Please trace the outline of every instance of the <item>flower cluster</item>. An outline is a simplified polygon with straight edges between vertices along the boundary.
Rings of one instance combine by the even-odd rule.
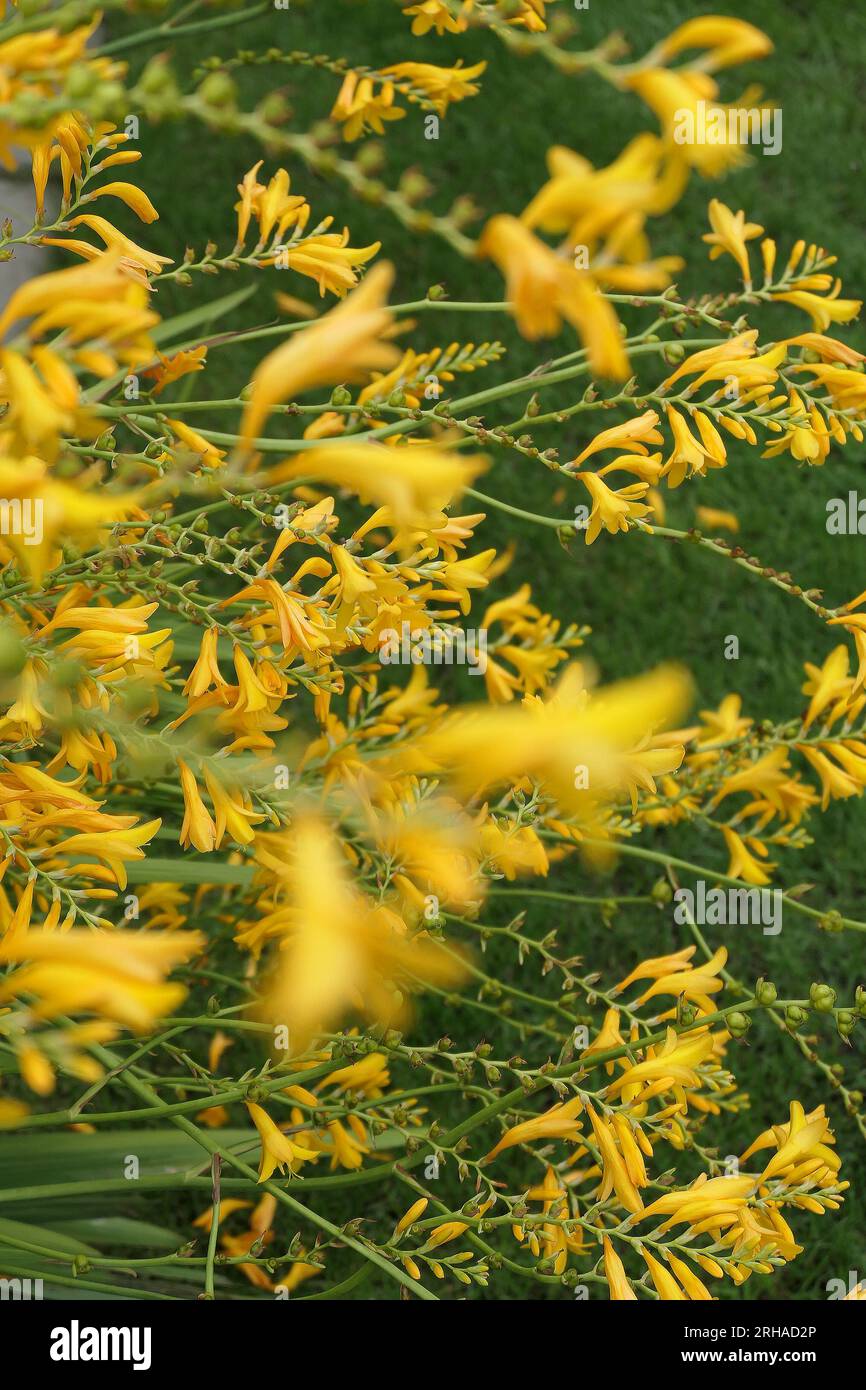
[[[739,142],[678,143],[678,112],[723,109],[715,74],[768,53],[770,39],[745,21],[709,15],[687,21],[632,63],[612,46],[583,55],[558,44],[553,0],[422,0],[394,12],[402,39],[474,33],[637,94],[660,121],[605,166],[557,144],[526,209],[496,211],[473,240],[466,206],[440,217],[421,209],[418,181],[378,182],[363,135],[383,136],[414,107],[437,118],[482,90],[487,63],[401,61],[379,69],[278,49],[261,60],[319,72],[322,120],[310,136],[289,129],[278,96],[245,113],[231,72],[257,60],[245,52],[189,79],[159,57],[133,82],[92,19],[65,31],[10,8],[0,27],[0,158],[26,150],[35,184],[32,228],[4,228],[0,256],[39,246],[51,262],[9,296],[0,319],[0,1118],[19,1155],[36,1128],[71,1127],[86,1164],[104,1128],[157,1124],[165,1172],[182,1174],[199,1151],[212,1163],[187,1219],[206,1242],[183,1253],[209,1298],[238,1292],[286,1296],[314,1277],[322,1291],[371,1275],[423,1298],[485,1289],[502,1269],[551,1289],[582,1287],[611,1298],[711,1299],[796,1259],[798,1214],[837,1211],[845,1191],[828,1105],[848,1113],[866,1138],[861,1098],[820,1055],[814,1032],[824,1016],[844,1043],[866,1012],[866,994],[742,985],[694,920],[677,919],[685,944],[624,966],[615,934],[598,972],[584,970],[576,927],[588,904],[610,927],[622,903],[637,903],[652,930],[689,874],[738,891],[777,890],[797,923],[838,931],[866,928],[782,885],[821,810],[866,788],[866,594],[834,607],[715,532],[738,529],[737,515],[705,505],[685,532],[666,525],[666,508],[753,449],[772,467],[829,467],[866,420],[865,357],[833,334],[857,316],[823,248],[797,240],[780,270],[774,240],[760,241],[761,284],[749,254],[764,229],[712,196],[708,255],[733,260],[741,282],[718,296],[680,297],[681,255],[652,251],[690,181],[735,169],[746,155]],[[737,565],[807,609],[832,650],[809,661],[786,720],[760,719],[725,684],[697,715],[689,673],[659,659],[625,681],[598,677],[582,590],[565,578],[552,613],[532,586],[508,579],[514,548],[485,542],[492,511],[532,526],[562,560],[670,541],[699,546],[725,571]],[[141,186],[114,177],[141,161],[124,112],[155,122],[182,118],[261,140],[262,158],[230,179],[238,225],[170,259],[113,225],[135,215],[145,244],[159,212]],[[389,258],[386,216],[502,273],[501,299],[483,306],[531,344],[544,340],[534,372],[514,375],[500,339],[441,338],[432,329],[445,289],[418,290]],[[833,1089],[825,1104],[747,1097],[734,1077],[738,1044],[762,1014]],[[226,272],[274,292],[274,314],[264,327],[236,291],[166,314],[160,288],[183,294]],[[363,246],[336,217],[342,190],[382,209],[381,238]],[[765,1128],[737,1160],[723,1160],[724,1123],[752,1106]],[[530,468],[553,476],[549,514],[520,507],[519,476]],[[258,363],[225,394],[215,375],[246,344]],[[142,1273],[177,1296],[163,1242]],[[562,908],[539,935],[525,920],[539,897]],[[60,1248],[47,1200],[37,1255]],[[773,315],[800,311],[811,327],[780,336]],[[626,894],[597,887],[612,866],[636,880]],[[329,1215],[333,1192],[356,1203],[351,1221]],[[707,869],[679,845],[707,844]],[[241,1195],[221,1197],[220,1170]]]

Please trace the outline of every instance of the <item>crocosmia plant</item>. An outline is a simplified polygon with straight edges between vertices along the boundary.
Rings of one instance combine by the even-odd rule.
[[[866,758],[866,579],[853,556],[866,524],[852,480],[863,455],[866,379],[855,323],[862,304],[839,276],[848,229],[804,200],[794,224],[782,116],[794,136],[798,88],[775,90],[788,19],[772,34],[741,17],[556,0],[287,0],[241,8],[215,0],[19,0],[0,20],[0,1032],[0,1276],[4,1284],[122,1299],[706,1300],[859,1296],[862,1222],[848,1188],[863,1163],[863,921],[834,847],[861,818]],[[816,505],[825,571],[789,518],[807,494]]]

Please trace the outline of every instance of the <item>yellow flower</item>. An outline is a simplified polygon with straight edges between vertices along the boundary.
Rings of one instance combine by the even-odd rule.
[[[20,353],[9,349],[0,350],[0,400],[9,404],[0,426],[6,447],[24,455],[37,455],[52,463],[57,455],[61,435],[80,435],[88,431],[88,420],[78,413],[79,390],[76,379],[59,357],[46,348],[36,348],[33,353],[33,364]]]
[[[718,199],[711,199],[708,211],[712,232],[705,234],[702,239],[711,246],[710,259],[715,260],[726,252],[732,256],[740,268],[745,287],[751,289],[751,270],[746,242],[761,234],[764,229],[759,224],[746,223],[743,210],[733,214],[729,208]]]
[[[860,796],[863,790],[863,780],[855,777],[832,762],[825,752],[806,744],[797,744],[796,746],[818,774],[822,792],[822,810],[826,809],[831,799],[846,799],[852,796]],[[828,744],[824,747],[835,749],[836,745]]]
[[[645,1185],[647,1179],[640,1156],[629,1131],[628,1121],[621,1117],[622,1125],[618,1127],[613,1117],[599,1117],[591,1105],[586,1105],[586,1112],[590,1119],[594,1137],[600,1151],[602,1162],[602,1182],[598,1191],[598,1200],[606,1200],[614,1191],[621,1205],[633,1215],[643,1209],[643,1201],[638,1190],[638,1185]],[[624,1142],[629,1144],[628,1150],[622,1149]]]
[[[487,466],[485,460],[479,455],[469,456],[426,443],[408,447],[389,447],[373,443],[357,444],[339,442],[326,448],[315,449],[277,466],[270,476],[273,483],[299,476],[312,476],[329,485],[348,488],[357,494],[361,500],[387,509],[387,515],[380,516],[379,523],[392,525],[400,532],[437,526],[448,521],[443,510],[450,504],[458,501],[463,492]],[[461,572],[451,565],[452,577]]]
[[[734,1219],[755,1189],[755,1178],[747,1175],[709,1178],[705,1172],[689,1186],[664,1194],[645,1207],[639,1219],[643,1221],[662,1215],[668,1218],[659,1229],[663,1231],[680,1224],[692,1226],[705,1221],[722,1224]]]
[[[541,1139],[563,1139],[578,1140],[583,1123],[577,1118],[585,1108],[579,1096],[569,1101],[557,1104],[543,1114],[509,1128],[498,1142],[482,1161],[488,1163],[508,1148]]]
[[[274,405],[314,387],[345,380],[356,380],[373,370],[387,370],[399,360],[398,348],[381,340],[391,328],[391,317],[384,303],[393,278],[393,270],[387,262],[381,262],[370,271],[358,288],[336,307],[311,326],[291,336],[260,363],[253,377],[253,390],[242,419],[241,436],[245,444],[250,447]]]
[[[664,1252],[666,1259],[688,1298],[694,1301],[713,1301],[713,1297],[702,1281],[698,1278],[685,1262],[679,1259],[669,1249]]]
[[[604,1272],[607,1280],[612,1301],[637,1301],[637,1298],[626,1275],[622,1262],[614,1249],[608,1236],[603,1236],[604,1262]]]
[[[40,1095],[48,1095],[53,1091],[55,1084],[55,1075],[54,1070],[46,1056],[35,1045],[25,1044],[18,1050],[18,1061],[23,1079],[30,1089]]]
[[[430,97],[440,114],[444,114],[449,104],[477,94],[480,88],[472,81],[486,70],[487,63],[483,61],[467,68],[463,67],[461,59],[454,67],[448,68],[425,63],[405,62],[391,65],[381,70],[386,74],[400,80],[408,81],[412,87]]]
[[[797,392],[792,389],[789,393],[789,404],[782,433],[776,437],[763,452],[762,457],[774,457],[788,450],[797,462],[806,462],[812,466],[821,466],[829,453],[831,436],[829,427],[817,405],[813,404],[807,408]]]
[[[716,710],[701,710],[700,715],[705,731],[698,739],[699,744],[734,741],[752,725],[752,720],[741,716],[742,698],[735,693],[725,696]]]
[[[343,138],[351,142],[357,140],[369,129],[380,135],[385,134],[383,122],[401,119],[406,115],[405,110],[394,106],[394,84],[390,82],[381,83],[378,92],[372,78],[350,71],[345,76],[335,104],[331,112],[331,119],[343,123]]]
[[[362,1165],[364,1156],[370,1152],[369,1147],[359,1142],[346,1128],[340,1121],[333,1121],[327,1127],[332,1144],[331,1169],[341,1167],[347,1170],[358,1170]]]
[[[708,1032],[689,1034],[679,1037],[673,1028],[668,1028],[662,1049],[651,1049],[652,1055],[641,1062],[632,1064],[607,1087],[607,1097],[615,1095],[624,1089],[662,1081],[685,1088],[694,1088],[701,1084],[696,1068],[711,1055],[714,1047],[712,1035]]]
[[[629,370],[619,322],[610,304],[602,297],[589,274],[582,272],[540,240],[517,218],[501,213],[488,222],[478,243],[478,253],[493,259],[506,278],[506,292],[520,332],[530,340],[558,335],[564,319],[577,330],[587,352],[593,373],[616,380],[625,380]]]
[[[218,1218],[220,1226],[230,1216],[238,1211],[252,1208],[253,1204],[251,1201],[237,1198],[224,1198],[219,1202],[218,1211]],[[191,1224],[207,1233],[211,1231],[213,1223],[213,1207],[209,1205],[200,1215],[193,1219]]]
[[[826,1168],[833,1179],[840,1166],[840,1158],[826,1145],[834,1140],[822,1107],[807,1119],[801,1103],[794,1101],[790,1103],[789,1123],[776,1135],[777,1151],[764,1168],[759,1181],[763,1184],[774,1178],[783,1180],[788,1186],[795,1186],[810,1177],[815,1177],[819,1169]]]
[[[29,1107],[23,1102],[0,1097],[0,1130],[15,1128],[25,1119],[29,1112]]]
[[[462,707],[416,743],[412,768],[431,767],[440,775],[446,770],[450,784],[458,791],[476,794],[500,786],[513,786],[528,777],[537,778],[557,802],[577,814],[590,815],[599,801],[622,791],[631,771],[628,754],[649,729],[671,719],[687,698],[688,682],[677,670],[665,667],[639,680],[609,687],[589,696],[580,667],[568,667],[547,699],[520,708],[513,705]],[[575,785],[574,768],[586,768],[588,789]]]
[[[775,293],[771,296],[773,300],[788,303],[808,314],[811,319],[814,330],[819,333],[824,333],[831,323],[848,323],[859,316],[862,305],[860,300],[839,298],[841,282],[836,280],[830,293],[821,295],[804,288]]]
[[[215,825],[201,798],[194,775],[186,763],[178,759],[184,803],[184,817],[180,833],[179,842],[184,847],[191,845],[201,852],[211,852],[215,846]]]
[[[580,1053],[580,1060],[585,1063],[596,1054],[623,1047],[624,1041],[619,1027],[620,1019],[620,1011],[615,1008],[608,1008],[605,1013],[602,1026],[592,1043]],[[615,1065],[614,1060],[608,1060],[604,1065],[608,1075],[612,1075]],[[616,987],[612,992],[618,992]]]
[[[215,816],[215,847],[219,848],[226,833],[237,843],[242,845],[250,843],[254,837],[253,826],[265,819],[264,813],[253,810],[248,797],[244,793],[226,785],[206,765],[204,773],[206,785],[213,804]]]
[[[147,224],[159,219],[159,214],[145,193],[134,185],[122,181],[105,184],[85,194],[80,200],[81,204],[89,203],[101,197],[110,196],[117,198],[133,211],[140,220]]]
[[[666,59],[677,55],[688,49],[700,49],[706,52],[699,65],[705,71],[714,71],[727,66],[760,58],[773,51],[773,43],[765,33],[746,21],[723,15],[703,15],[684,22],[662,41],[657,50],[660,56]]]
[[[204,937],[198,932],[97,932],[87,929],[73,929],[65,932],[39,931],[9,933],[0,940],[0,963],[27,962],[0,984],[0,1000],[34,995],[33,1011],[40,1018],[52,1018],[68,1013],[94,1013],[143,1033],[175,1008],[187,993],[182,985],[163,983],[163,976],[174,967],[196,955],[204,947]]]
[[[26,332],[32,342],[65,329],[65,337],[82,366],[103,376],[112,375],[120,361],[133,367],[153,358],[156,351],[148,332],[159,320],[149,309],[147,290],[124,274],[120,252],[101,254],[89,265],[52,272],[26,281],[10,297],[0,317],[0,336],[18,319],[31,319]],[[93,342],[100,344],[98,349],[82,346]]]
[[[424,37],[432,27],[439,36],[445,33],[463,33],[466,29],[469,22],[467,17],[473,8],[474,0],[464,0],[459,14],[454,14],[454,8],[442,0],[419,0],[419,2],[404,9],[403,14],[413,16],[411,34]]]
[[[611,489],[597,473],[580,472],[575,475],[587,489],[592,499],[592,507],[585,533],[585,545],[592,544],[603,528],[612,534],[629,531],[629,521],[649,515],[653,509],[639,500],[646,495],[650,484],[643,482],[630,484],[617,490]]]
[[[635,454],[646,455],[648,451],[647,445],[655,445],[663,443],[663,437],[656,427],[659,421],[658,414],[653,410],[647,410],[640,415],[601,431],[582,451],[572,462],[571,467],[577,468],[590,457],[599,452],[611,449],[625,447]]]
[[[455,1220],[443,1223],[432,1230],[424,1246],[425,1250],[435,1249],[460,1237],[470,1228],[470,1223]],[[493,1204],[496,1198],[489,1198],[480,1204],[477,1213],[478,1217],[482,1217]]]
[[[631,258],[639,252],[642,261],[647,249],[640,246],[644,217],[666,212],[682,194],[688,175],[683,162],[670,158],[662,139],[645,132],[630,142],[610,165],[596,170],[586,158],[563,146],[549,148],[546,159],[550,177],[521,215],[526,225],[555,235],[564,233],[569,247],[583,245],[592,250],[593,274],[607,261],[614,246]],[[602,251],[600,239],[609,238]]]
[[[377,241],[365,247],[353,247],[349,245],[349,230],[345,227],[342,234],[328,232],[332,219],[326,218],[321,225],[322,230],[304,238],[295,245],[277,251],[274,255],[285,267],[316,281],[321,298],[327,291],[341,297],[358,284],[357,269],[367,263],[380,249],[381,243]]]
[[[761,887],[768,885],[771,881],[769,874],[761,867],[758,856],[766,858],[767,850],[761,841],[751,836],[742,837],[728,826],[723,826],[722,831],[730,856],[728,876]],[[772,863],[766,860],[766,869],[771,870],[776,866]]]
[[[154,395],[159,395],[167,386],[189,374],[201,371],[205,366],[208,346],[202,345],[192,349],[178,351],[168,358],[158,353],[160,366],[143,371],[142,375],[154,381],[152,389]]]
[[[407,938],[396,915],[366,899],[350,882],[336,839],[322,822],[307,819],[293,824],[289,846],[280,835],[259,835],[255,844],[260,863],[277,872],[288,893],[289,905],[275,926],[282,939],[278,962],[261,1005],[263,1016],[287,1029],[291,1052],[300,1052],[314,1033],[341,1018],[346,1011],[359,1008],[381,1021],[397,1020],[405,1011],[405,1000],[395,980],[406,975],[454,984],[463,976],[463,964],[422,938]]]
[[[532,826],[523,826],[506,831],[488,817],[482,829],[481,836],[482,847],[494,870],[504,875],[508,881],[514,881],[520,873],[530,873],[546,876],[549,868],[549,860],[543,843]]]
[[[102,240],[104,247],[119,254],[119,265],[144,284],[148,274],[159,274],[164,266],[172,264],[172,258],[151,253],[121,233],[105,218],[92,214],[81,214],[68,220],[65,225],[71,230],[82,226],[94,232]],[[46,245],[67,249],[89,261],[102,257],[103,251],[87,242],[65,238],[54,238],[45,236],[40,239]]]
[[[803,722],[804,733],[826,709],[849,696],[853,684],[849,675],[849,659],[848,650],[843,644],[834,648],[820,668],[810,663],[804,664],[808,679],[802,687],[802,693],[811,696],[809,706]]]
[[[713,531],[726,530],[736,534],[740,528],[738,518],[734,512],[700,505],[695,509],[695,518],[700,528]]]
[[[692,945],[670,954],[659,957],[646,959],[637,966],[618,983],[613,988],[613,993],[620,993],[632,983],[645,979],[656,979],[690,969],[689,962],[697,948]]]
[[[686,357],[661,386],[665,390],[684,376],[693,375],[729,362],[753,357],[756,352],[757,329],[749,329],[706,349],[701,350]],[[725,376],[724,370],[720,375]]]
[[[259,1134],[262,1145],[258,1179],[259,1183],[268,1180],[276,1169],[285,1174],[287,1166],[293,1173],[302,1162],[315,1161],[318,1156],[315,1151],[304,1148],[289,1137],[283,1134],[264,1109],[256,1103],[246,1102],[246,1108]]]
[[[406,1231],[413,1223],[419,1219],[428,1206],[428,1198],[420,1198],[415,1202],[399,1220],[395,1227],[394,1234],[394,1238]]]
[[[206,629],[202,636],[198,657],[183,688],[183,693],[192,698],[197,698],[212,688],[225,688],[227,684],[219,669],[218,660],[218,647],[219,629],[215,626]]]
[[[258,249],[266,245],[273,239],[275,243],[281,242],[289,227],[304,229],[311,212],[303,195],[290,194],[291,180],[287,171],[280,167],[266,185],[259,184],[256,175],[263,161],[259,161],[245,176],[238,188],[241,198],[235,209],[238,213],[238,247],[242,247],[251,215],[255,215],[259,225]]]
[[[836,617],[828,619],[828,626],[841,625],[853,635],[858,661],[858,670],[851,693],[853,699],[860,691],[866,682],[866,614],[853,611],[861,606],[866,596],[866,590],[851,601],[841,606]]]
[[[720,947],[711,958],[699,967],[690,964],[684,969],[676,969],[673,973],[657,976],[649,987],[635,1002],[634,1008],[638,1008],[652,998],[660,994],[667,994],[696,1003],[706,1012],[712,1012],[713,1004],[708,996],[724,989],[724,983],[719,974],[727,962],[728,953],[726,948]]]
[[[152,839],[162,822],[158,819],[140,824],[131,816],[114,818],[120,823],[115,829],[74,834],[62,842],[63,852],[70,856],[89,855],[102,861],[107,865],[117,884],[121,889],[127,886],[126,862],[143,860],[145,856],[142,846]]]
[[[546,28],[546,5],[551,0],[517,0],[519,8],[516,14],[512,14],[508,17],[506,22],[517,27],[525,27],[529,32],[536,33],[544,32]]]
[[[649,1271],[653,1284],[663,1301],[685,1301],[685,1296],[676,1281],[668,1270],[658,1261],[653,1257],[647,1249],[641,1246],[640,1251]]]
[[[637,92],[659,119],[666,142],[677,157],[706,177],[716,178],[743,164],[747,159],[749,129],[744,130],[741,112],[756,113],[750,117],[750,129],[756,116],[760,119],[760,107],[731,106],[718,100],[718,86],[708,72],[691,67],[672,70],[664,68],[643,68],[626,78],[626,85]]]

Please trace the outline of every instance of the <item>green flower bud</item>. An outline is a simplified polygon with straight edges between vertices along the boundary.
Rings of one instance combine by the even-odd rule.
[[[836,933],[840,932],[844,929],[841,915],[837,909],[831,909],[820,917],[819,922],[819,929],[829,932]]]
[[[218,108],[225,108],[232,107],[236,104],[237,90],[234,82],[226,72],[213,72],[206,77],[198,90],[198,94],[207,105]]]
[[[277,124],[288,118],[290,112],[290,108],[282,95],[277,92],[272,92],[263,100],[258,109],[260,115],[268,124]]]
[[[836,1015],[836,1023],[839,1034],[844,1038],[850,1037],[858,1020],[857,1014],[851,1010],[839,1010]]]
[[[13,677],[21,671],[24,665],[26,657],[25,649],[20,639],[11,626],[4,624],[0,628],[0,678]]]
[[[148,62],[138,81],[137,90],[141,93],[148,96],[158,96],[173,90],[177,90],[175,81],[170,68],[164,58],[157,57]]]
[[[67,72],[64,90],[64,94],[71,102],[80,102],[89,96],[98,78],[88,63],[80,63],[72,66]]]
[[[806,1022],[809,1016],[808,1011],[798,1005],[790,1005],[786,1008],[785,1015],[785,1020],[788,1027],[794,1029]]]
[[[832,1010],[836,1000],[836,992],[827,984],[814,983],[810,987],[809,996],[812,1007],[821,1012],[828,1012]]]
[[[673,899],[673,890],[669,882],[665,879],[659,879],[653,885],[650,896],[654,902],[660,905],[664,905],[670,903]]]
[[[741,1038],[745,1036],[751,1025],[751,1020],[749,1014],[738,1011],[734,1011],[726,1016],[725,1025],[733,1038]]]
[[[772,982],[768,981],[761,977],[757,982],[755,988],[755,997],[758,1003],[764,1006],[772,1005],[775,1001],[778,993],[777,988]]]
[[[91,103],[91,114],[95,120],[111,120],[116,122],[121,121],[128,108],[129,97],[122,84],[116,80],[102,83]]]

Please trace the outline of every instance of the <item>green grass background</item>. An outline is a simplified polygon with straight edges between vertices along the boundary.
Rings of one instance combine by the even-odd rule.
[[[516,561],[499,592],[528,579],[541,606],[594,629],[588,648],[605,679],[636,673],[663,659],[683,662],[695,676],[698,709],[737,689],[753,717],[792,717],[802,709],[802,662],[824,659],[834,639],[799,603],[705,553],[639,537],[607,537],[565,555],[552,535],[493,513],[481,533],[486,545],[518,541]],[[519,212],[544,180],[544,150],[560,142],[604,165],[654,119],[636,97],[616,93],[592,76],[565,78],[540,58],[517,58],[489,34],[416,40],[390,0],[317,0],[214,35],[178,42],[173,53],[177,67],[238,49],[300,48],[378,65],[410,58],[440,62],[488,60],[482,94],[448,112],[438,142],[426,141],[419,110],[387,129],[387,180],[416,165],[435,186],[431,205],[444,211],[457,194],[469,192],[486,212]],[[724,97],[733,100],[753,80],[784,108],[784,145],[779,158],[761,157],[721,184],[693,179],[680,205],[650,228],[655,252],[685,255],[684,289],[734,288],[736,271],[730,259],[710,267],[702,241],[708,198],[716,195],[764,225],[784,257],[793,239],[814,240],[837,252],[848,296],[866,289],[866,243],[863,236],[864,91],[866,15],[800,0],[754,0],[723,7],[769,32],[776,50],[768,60],[722,75]],[[729,467],[669,496],[669,525],[689,526],[698,502],[737,511],[745,548],[838,604],[866,586],[865,539],[827,536],[825,502],[860,485],[864,448],[835,449],[824,469],[800,469],[788,458],[769,462],[731,443]],[[261,153],[250,141],[220,138],[194,127],[142,125],[138,176],[162,214],[140,239],[152,249],[175,255],[212,238],[227,250],[233,240],[235,184]],[[429,284],[442,280],[453,298],[500,298],[501,282],[491,268],[464,263],[438,240],[418,238],[291,160],[283,160],[318,216],[330,212],[351,227],[353,245],[380,238],[397,271],[395,302],[421,297]],[[836,1103],[830,1106],[852,1188],[844,1213],[793,1220],[807,1253],[770,1279],[753,1278],[738,1294],[728,1283],[717,1291],[725,1297],[824,1298],[827,1280],[866,1271],[862,1142]],[[810,980],[827,978],[846,1002],[865,973],[861,936],[824,936],[804,919],[788,917],[778,938],[747,928],[706,928],[710,941],[728,945],[733,972],[748,983],[765,973],[790,997],[807,994]],[[788,1098],[799,1097],[807,1108],[828,1097],[826,1086],[767,1020],[759,1019],[745,1044],[732,1046],[730,1059],[753,1103],[750,1113],[710,1123],[703,1140],[733,1154],[768,1124],[786,1119]],[[683,944],[669,913],[624,909],[609,930],[590,909],[535,904],[527,921],[539,934],[555,925],[569,952],[577,951],[610,983],[637,959]],[[814,823],[815,845],[782,863],[783,881],[816,883],[811,900],[862,918],[863,807],[848,800]],[[641,0],[595,1],[579,17],[582,47],[618,27],[638,54],[701,8],[676,0],[649,6]],[[340,81],[328,74],[274,66],[243,75],[241,87],[246,106],[272,86],[284,90],[294,110],[293,129],[327,115]],[[550,514],[557,478],[503,451],[482,487],[519,506]],[[499,313],[471,321],[473,338],[500,338],[509,346],[506,362],[479,374],[462,391],[529,369],[546,358],[549,346],[526,344]],[[205,376],[197,379],[214,398],[228,394],[257,361],[253,349],[213,355]],[[447,1027],[462,1047],[477,1040],[478,1018],[426,1004],[416,1032],[427,1040]],[[160,291],[163,316],[240,284],[241,276]],[[824,1027],[821,1056],[844,1066],[847,1085],[864,1087],[863,1043],[848,1048]],[[414,342],[427,347],[468,335],[467,315],[422,316]],[[594,428],[586,418],[536,440],[573,457]],[[612,877],[614,891],[645,891],[657,876],[652,866],[621,863]],[[497,1275],[485,1297],[571,1297],[505,1276]],[[724,868],[724,848],[714,842],[667,839],[671,849]],[[271,318],[274,276],[262,274],[258,297],[241,312],[249,324]],[[760,321],[770,338],[808,327],[803,317],[783,309]],[[400,1210],[404,1198],[375,1187],[364,1192],[366,1214]],[[558,871],[553,885],[594,892],[576,863]],[[310,298],[310,282],[281,277],[275,287]],[[739,661],[724,660],[723,639],[732,632],[740,637]],[[859,326],[842,334],[863,348],[866,337]],[[126,22],[113,21],[112,36],[126,32]],[[501,968],[516,976],[515,962],[503,958]],[[139,49],[132,60],[133,74],[146,56]],[[548,351],[567,351],[565,334]]]

